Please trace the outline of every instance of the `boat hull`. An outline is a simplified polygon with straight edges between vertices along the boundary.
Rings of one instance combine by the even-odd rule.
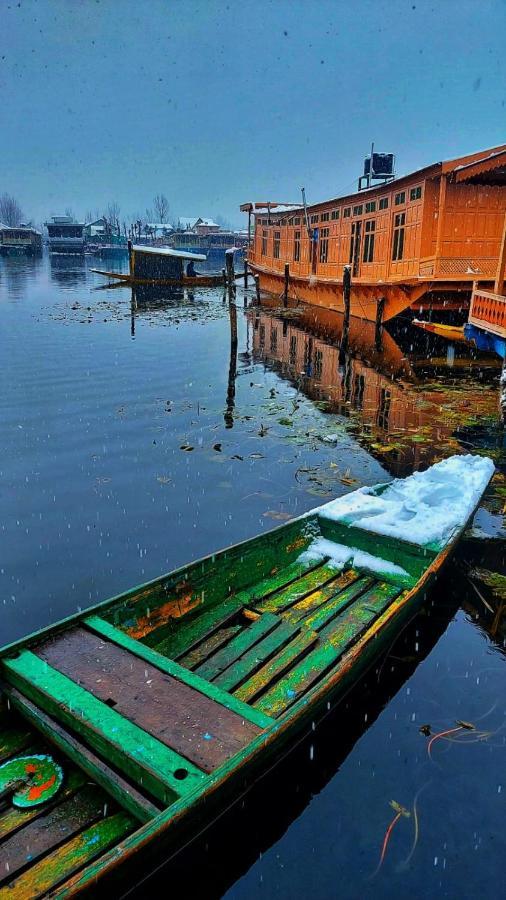
[[[377,318],[378,301],[383,298],[384,302],[382,317],[383,322],[393,318],[411,306],[425,293],[427,286],[418,284],[411,286],[379,285],[360,285],[352,284],[350,300],[350,314],[355,317],[375,322]],[[287,298],[344,313],[343,287],[341,282],[290,275]],[[262,291],[281,297],[284,291],[284,275],[280,273],[270,272],[250,261],[249,267],[252,272],[259,275],[259,284]]]
[[[183,276],[179,278],[144,278],[132,276],[128,273],[120,273],[100,270],[93,268],[92,272],[102,275],[115,281],[130,285],[174,286],[193,287],[207,287],[223,285],[223,275],[206,275],[194,277]]]

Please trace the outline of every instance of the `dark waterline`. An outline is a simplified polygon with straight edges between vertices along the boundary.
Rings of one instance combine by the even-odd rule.
[[[97,290],[103,283],[88,260],[64,257],[39,260],[10,259],[0,262],[0,307],[2,338],[1,572],[0,645],[201,555],[256,534],[354,487],[384,480],[455,449],[492,445],[500,464],[502,439],[494,427],[496,367],[493,360],[471,375],[469,363],[445,370],[443,348],[426,344],[402,323],[377,356],[359,331],[354,362],[342,373],[334,364],[338,326],[323,315],[289,320],[243,307],[253,299],[239,287],[232,312],[219,290],[134,297],[128,288]],[[467,543],[389,658],[302,745],[169,870],[176,882],[198,862],[209,896],[347,897],[496,895],[506,843],[504,835],[505,757],[504,643],[499,632],[493,641],[478,598],[461,572],[467,561],[504,571],[501,507],[495,503],[480,511],[477,524],[496,541]],[[421,725],[442,732],[461,718],[492,734],[468,746],[436,741],[431,762]],[[394,815],[391,799],[412,811],[395,825],[382,868],[371,881],[385,832]],[[430,394],[422,378],[434,383],[421,432],[413,417]],[[293,335],[306,349],[311,340],[310,360],[289,353]],[[237,316],[238,359],[231,358],[231,317]],[[413,801],[418,794],[418,844],[407,863],[414,837]],[[465,375],[467,394],[453,398]],[[430,368],[422,362],[428,351],[437,362]],[[485,432],[472,414],[488,419]]]

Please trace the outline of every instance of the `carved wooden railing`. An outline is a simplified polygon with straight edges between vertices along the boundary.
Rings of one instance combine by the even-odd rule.
[[[482,290],[475,286],[473,290],[469,315],[469,323],[492,333],[506,338],[506,296]]]

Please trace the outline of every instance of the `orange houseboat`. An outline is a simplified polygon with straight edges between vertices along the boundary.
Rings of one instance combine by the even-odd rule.
[[[261,289],[278,295],[284,292],[286,268],[288,264],[288,294],[290,298],[333,309],[343,310],[342,284],[344,266],[352,266],[351,314],[372,321],[377,319],[378,301],[382,300],[382,319],[387,321],[409,307],[453,308],[468,305],[474,282],[486,285],[495,281],[506,213],[506,144],[446,162],[436,163],[403,177],[339,198],[308,206],[270,202],[242,204],[241,210],[248,213],[250,229],[254,217],[254,231],[248,252],[249,266],[259,276]]]

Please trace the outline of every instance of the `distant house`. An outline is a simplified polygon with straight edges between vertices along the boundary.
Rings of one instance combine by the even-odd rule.
[[[11,227],[0,222],[0,255],[10,255],[19,253],[23,253],[27,255],[40,255],[42,251],[42,236],[40,232],[31,226],[21,223],[19,226]]]
[[[147,223],[144,227],[145,233],[150,235],[156,238],[159,237],[167,237],[174,231],[174,227],[168,223]]]
[[[102,217],[96,220],[85,224],[84,228],[86,237],[88,238],[95,237],[102,237],[107,233],[108,229],[108,223],[105,217]]]
[[[178,224],[178,229],[184,231],[190,231],[200,235],[206,235],[218,232],[221,230],[219,225],[211,219],[199,217],[179,217]]]
[[[193,230],[197,232],[197,234],[204,235],[215,233],[220,231],[220,226],[211,219],[198,218],[193,226]]]

